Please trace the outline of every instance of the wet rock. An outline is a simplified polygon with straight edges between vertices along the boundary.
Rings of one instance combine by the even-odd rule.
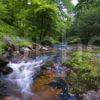
[[[53,68],[54,66],[54,62],[52,61],[48,61],[50,62],[46,62],[43,66],[43,68],[44,68],[48,69],[46,68],[51,67]]]
[[[40,50],[42,46],[36,43],[33,43],[32,46],[33,49]]]
[[[4,36],[3,41],[7,43],[13,42],[12,41],[12,39],[10,37],[6,36]]]
[[[20,50],[26,52],[30,51],[31,50],[27,47],[21,47]]]
[[[57,53],[56,49],[46,46],[47,47],[43,47],[39,50],[41,53],[42,54],[51,54],[49,55],[53,54],[56,54]]]
[[[20,53],[23,55],[31,57],[34,56],[38,56],[44,53],[49,49],[47,48],[35,43],[33,43],[33,45],[28,47],[24,47],[20,49]]]
[[[10,62],[4,57],[0,57],[0,67],[5,66]]]
[[[62,89],[64,93],[68,93],[68,84],[65,82],[66,81],[60,78],[58,78],[56,79],[51,82],[50,83],[49,85],[54,88],[61,88]]]
[[[62,89],[62,92],[59,96],[59,100],[77,100],[75,96],[70,94],[68,90],[68,84],[65,82],[66,81],[60,78],[58,78],[49,83],[49,87],[50,86],[54,88]]]
[[[44,70],[38,78],[37,76],[37,78],[34,82],[33,89],[33,93],[39,94],[39,96],[40,96],[38,100],[59,100],[57,99],[53,99],[53,97],[54,97],[58,96],[56,95],[59,94],[60,90],[55,90],[48,85],[51,81],[52,80],[53,80],[55,76],[53,72],[49,72],[46,70]]]
[[[0,69],[0,73],[1,71],[3,75],[7,75],[13,72],[13,69],[9,67],[1,67]]]
[[[48,51],[53,52],[53,53],[57,52],[57,50],[53,48],[49,47],[48,46]]]
[[[12,73],[13,71],[11,68],[6,66],[9,62],[8,59],[7,59],[4,57],[0,57],[0,73],[3,73],[1,74],[6,75]]]
[[[12,43],[8,43],[7,46],[7,48],[6,48],[9,53],[12,52],[14,52],[16,50],[16,46]]]
[[[39,50],[42,54],[47,52],[48,50],[48,48],[46,47],[41,47],[43,48],[39,48],[41,49]]]
[[[100,100],[100,90],[97,91],[91,90],[89,91],[85,94],[83,94],[83,100]]]
[[[100,54],[96,54],[96,57],[100,58]]]
[[[8,83],[4,80],[0,78],[0,97],[7,96],[11,96],[12,94],[12,93],[9,86],[8,87]],[[0,100],[1,100],[1,99],[0,98]]]
[[[12,96],[3,96],[0,100],[14,100],[14,97]]]
[[[29,55],[30,57],[37,56],[38,56],[42,53],[40,51],[36,50],[31,50],[33,51],[29,51]]]

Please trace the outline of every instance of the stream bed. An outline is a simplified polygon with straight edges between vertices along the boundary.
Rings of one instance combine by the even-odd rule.
[[[64,94],[60,94],[63,93],[62,88],[58,89],[59,88],[54,88],[48,84],[51,84],[49,83],[59,78],[62,80],[64,80],[66,76],[66,74],[69,69],[65,68],[67,67],[62,66],[62,62],[66,60],[67,60],[67,55],[66,57],[67,52],[71,50],[71,47],[70,47],[65,44],[61,44],[53,47],[57,49],[57,53],[55,55],[47,54],[42,55],[34,57],[28,57],[23,60],[15,61],[10,61],[8,65],[8,67],[12,68],[13,70],[13,72],[5,77],[5,79],[8,83],[14,97],[14,100],[52,100],[67,100],[68,97],[70,98],[68,100],[75,100],[77,99],[73,96],[68,94],[68,89],[66,92],[66,88],[67,84],[64,88],[65,88],[65,94]],[[58,97],[61,95],[62,97],[63,98]],[[64,84],[66,84],[65,82]]]

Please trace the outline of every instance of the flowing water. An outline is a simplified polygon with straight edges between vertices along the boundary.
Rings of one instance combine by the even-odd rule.
[[[54,60],[55,62],[55,69],[58,76],[61,70],[65,71],[63,69],[62,67],[61,69],[61,60],[64,58],[64,60],[66,59],[65,56],[65,54],[63,58],[62,55],[61,49],[62,50],[66,51],[64,50],[68,49],[67,45],[62,44],[60,45],[55,46],[53,47],[58,49],[58,51],[57,55],[53,56],[55,55],[52,56],[52,55],[47,56],[49,55],[44,55],[33,58],[28,58],[27,60],[23,60],[15,62],[11,62],[7,65],[13,69],[13,74],[12,72],[9,76],[8,74],[8,77],[5,79],[12,84],[11,88],[12,87],[13,94],[16,96],[15,100],[40,100],[35,98],[38,98],[36,94],[33,94],[32,90],[32,86],[34,81],[33,80],[39,72],[40,71],[42,66],[46,63],[46,61]]]
[[[7,65],[13,69],[13,73],[9,74],[7,78],[5,79],[12,84],[12,89],[13,87],[12,91],[14,92],[14,95],[16,95],[16,92],[20,92],[21,93],[17,95],[21,98],[18,99],[17,97],[16,100],[34,100],[34,93],[33,95],[32,90],[33,80],[41,69],[41,68],[45,63],[45,62],[50,60],[54,57],[50,56],[48,56],[44,55],[43,57],[43,55],[38,57],[29,58],[26,60],[18,61],[15,63],[16,62],[11,62]],[[31,99],[28,98],[32,97],[31,98]]]
[[[19,63],[13,63],[11,62],[7,65],[13,69],[13,73],[9,75],[7,79],[11,82],[12,82],[15,87],[13,88],[17,91],[20,91],[23,95],[24,93],[32,95],[31,88],[33,80],[33,76],[34,78],[36,74],[40,69],[40,68],[43,64],[43,60],[39,59],[34,59],[36,60],[32,60],[26,61],[28,62],[23,61]],[[25,96],[25,99],[23,96],[23,100],[28,100]]]

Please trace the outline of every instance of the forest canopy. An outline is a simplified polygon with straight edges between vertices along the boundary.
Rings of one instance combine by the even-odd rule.
[[[100,1],[98,0],[78,0],[78,4],[75,6],[72,2],[71,0],[0,0],[0,31],[3,35],[5,33],[19,36],[23,37],[27,37],[32,40],[35,41],[35,40],[42,41],[45,39],[50,39],[50,41],[52,40],[59,41],[62,35],[65,34],[67,39],[67,42],[72,43],[76,43],[81,41],[83,43],[88,43],[91,38],[95,36],[99,36],[100,35],[99,31],[100,33]]]

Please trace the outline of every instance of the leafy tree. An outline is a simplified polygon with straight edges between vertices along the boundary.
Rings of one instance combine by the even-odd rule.
[[[38,38],[40,41],[43,40],[44,36],[45,38],[48,37],[53,36],[53,34],[55,34],[59,27],[58,28],[58,23],[59,23],[61,22],[59,17],[58,14],[58,10],[57,5],[53,2],[48,1],[44,0],[46,1],[40,0],[42,1],[38,0],[32,0],[32,1],[29,14],[28,19],[31,25],[31,29],[35,32],[32,34],[30,34],[34,36],[34,34],[36,34],[35,37],[39,36],[38,37],[40,38]]]
[[[95,0],[88,0],[84,1],[80,0],[78,5],[77,6],[76,17],[74,25],[74,29],[76,32],[79,37],[80,35],[80,39],[81,38],[83,43],[88,43],[89,40],[94,36],[99,36],[100,34],[100,10],[99,10],[100,8],[97,3],[98,2],[99,4],[98,0],[94,1]]]
[[[36,23],[39,30],[40,29],[41,30],[40,35],[40,41],[44,36],[48,35],[49,36],[53,33],[53,29],[55,22],[56,17],[57,19],[56,10],[55,6],[51,5],[44,5],[39,8],[35,10],[36,19]]]
[[[83,12],[91,7],[98,6],[100,5],[100,1],[98,0],[79,0],[79,2],[75,8],[75,9],[78,15],[80,12],[80,15],[82,11]]]
[[[0,20],[2,20],[6,17],[7,13],[7,9],[5,8],[6,4],[5,6],[1,1],[0,3]]]
[[[64,3],[69,12],[73,12],[74,8],[74,6],[71,1],[72,0],[63,0]]]

